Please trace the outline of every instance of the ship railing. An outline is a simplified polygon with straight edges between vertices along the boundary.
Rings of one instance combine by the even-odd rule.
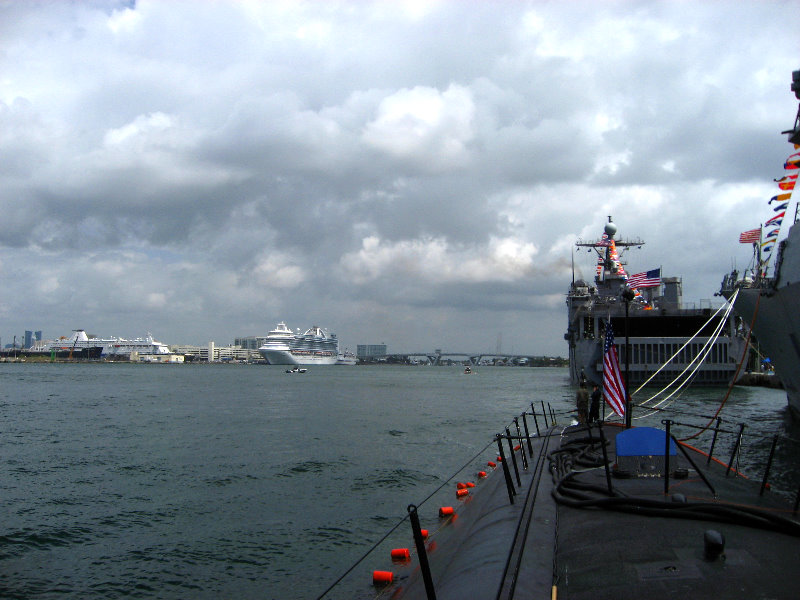
[[[435,598],[431,573],[427,561],[426,541],[430,544],[438,531],[434,530],[424,538],[419,517],[420,509],[441,497],[445,488],[461,477],[468,469],[473,468],[489,449],[496,445],[497,459],[488,461],[489,466],[494,465],[502,471],[510,503],[514,504],[522,484],[521,473],[536,468],[540,474],[544,467],[545,453],[540,451],[538,460],[534,460],[534,450],[532,440],[538,438],[547,439],[555,430],[559,417],[575,411],[555,411],[548,401],[530,404],[530,411],[526,410],[511,420],[502,433],[498,433],[425,498],[420,503],[408,505],[406,514],[379,539],[319,596],[318,600],[325,598],[338,587],[344,585],[347,578],[367,559],[376,554],[380,548],[385,548],[391,540],[397,538],[397,531],[404,522],[409,521],[421,573],[428,598]],[[451,510],[443,513],[444,508],[440,508],[438,514],[439,529],[450,523],[457,517],[452,507],[445,507]],[[373,583],[378,585],[373,574]]]
[[[679,447],[703,433],[711,433],[708,451],[694,448],[706,457],[705,465],[710,465],[712,461],[723,464],[726,468],[725,477],[748,477],[743,473],[742,454],[745,448],[756,448],[755,452],[759,454],[759,460],[750,460],[751,464],[764,465],[763,472],[754,473],[752,479],[761,481],[759,496],[763,496],[765,491],[774,489],[770,483],[771,472],[776,452],[780,450],[784,454],[790,455],[797,450],[790,449],[795,445],[800,445],[800,440],[785,435],[777,434],[772,437],[765,463],[762,456],[765,452],[766,439],[763,435],[746,433],[746,423],[729,423],[723,426],[724,420],[717,415],[700,415],[689,413],[681,413],[708,421],[703,425],[666,419],[661,421],[664,425],[668,420],[670,427],[680,427],[696,431],[696,433],[679,439],[672,437]],[[796,517],[800,504],[800,482],[795,487],[793,513]],[[781,480],[783,490],[777,493],[788,496],[792,494],[790,489],[791,481]],[[674,414],[682,414],[671,407],[666,409],[655,409],[656,413],[664,412]],[[721,436],[727,436],[729,455],[719,453],[725,450]],[[639,406],[652,410],[652,407]],[[705,476],[698,470],[699,475]]]

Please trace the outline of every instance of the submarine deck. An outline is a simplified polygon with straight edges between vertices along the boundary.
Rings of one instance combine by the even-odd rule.
[[[665,493],[663,472],[664,432],[660,432],[661,456],[616,456],[625,452],[616,447],[619,427],[607,423],[601,426],[609,464],[617,460],[616,475],[606,474],[599,427],[574,426],[552,430],[530,439],[533,450],[526,469],[519,469],[519,481],[509,469],[515,494],[512,504],[500,464],[427,547],[436,598],[573,599],[748,598],[797,599],[800,580],[800,528],[789,499],[770,491],[759,496],[760,483],[736,474],[692,447],[672,447],[669,486]],[[427,598],[426,591],[418,568],[394,588],[393,598]],[[706,553],[705,537],[718,542],[721,533],[725,547]]]

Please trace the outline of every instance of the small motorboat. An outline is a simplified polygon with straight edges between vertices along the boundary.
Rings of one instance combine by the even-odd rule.
[[[286,369],[285,373],[306,373],[307,369],[306,368],[302,368],[295,366],[290,369]]]

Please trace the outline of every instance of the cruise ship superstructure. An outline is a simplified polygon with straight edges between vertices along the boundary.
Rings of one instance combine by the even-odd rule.
[[[577,242],[576,246],[597,253],[596,276],[592,284],[579,279],[573,281],[567,294],[568,328],[565,338],[568,343],[571,382],[575,385],[583,380],[602,385],[603,373],[603,348],[607,324],[610,319],[619,353],[620,365],[625,365],[625,341],[626,325],[630,345],[629,382],[631,387],[641,384],[663,367],[652,380],[653,384],[669,382],[688,370],[693,370],[692,384],[728,384],[735,375],[746,344],[741,328],[731,314],[726,318],[710,306],[685,308],[682,301],[682,280],[675,277],[658,277],[658,284],[652,287],[631,290],[621,258],[625,250],[644,245],[642,240],[624,241],[613,239],[618,229],[609,216],[603,237],[595,242]],[[627,320],[623,293],[630,289]],[[705,358],[698,367],[699,357]],[[669,364],[664,363],[677,354]]]
[[[272,365],[332,365],[337,363],[338,355],[338,340],[335,334],[328,334],[316,325],[308,329],[303,333],[293,332],[284,322],[280,322],[273,330],[269,332],[264,343],[259,349],[259,353]]]
[[[760,353],[770,361],[786,392],[788,404],[794,416],[800,419],[800,225],[797,218],[798,207],[794,191],[794,186],[800,172],[800,106],[793,129],[784,132],[794,146],[794,153],[787,158],[784,165],[786,175],[780,181],[780,197],[772,198],[786,203],[781,209],[786,214],[783,218],[791,223],[787,238],[778,243],[772,275],[768,276],[768,259],[764,257],[761,249],[776,245],[770,242],[771,231],[761,231],[758,242],[754,243],[756,259],[754,268],[741,274],[735,270],[724,277],[720,293],[729,299],[738,289],[738,296],[734,303],[734,311],[739,314],[747,325],[751,325]],[[800,101],[800,70],[793,72],[792,90]],[[794,219],[790,217],[793,207]]]
[[[70,337],[65,336],[57,340],[47,342],[36,348],[37,350],[48,351],[54,350],[59,351],[65,351],[102,346],[101,358],[110,358],[114,356],[128,357],[135,352],[141,355],[157,355],[170,354],[169,346],[155,340],[149,332],[145,338],[126,339],[114,337],[106,338],[89,337],[83,329],[75,329]]]

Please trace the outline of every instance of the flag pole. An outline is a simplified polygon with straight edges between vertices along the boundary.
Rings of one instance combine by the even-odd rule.
[[[625,394],[625,428],[628,429],[631,427],[631,405],[629,389],[629,376],[630,354],[629,331],[629,307],[630,301],[635,297],[634,292],[626,285],[622,293],[625,304]]]

